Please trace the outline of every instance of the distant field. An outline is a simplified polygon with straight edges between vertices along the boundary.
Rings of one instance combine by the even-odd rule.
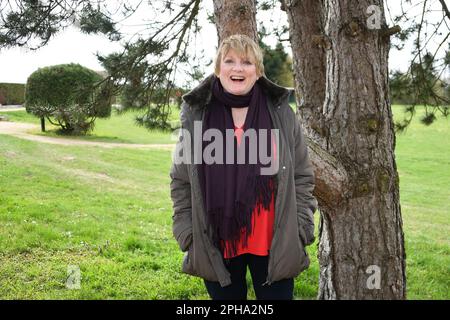
[[[172,236],[171,223],[172,210],[169,189],[169,170],[172,153],[162,150],[104,149],[98,147],[60,146],[28,141],[0,134],[0,299],[204,299],[208,297],[201,280],[180,273],[182,254]],[[397,135],[396,159],[400,176],[400,191],[407,255],[407,286],[409,299],[450,299],[450,230],[449,213],[450,193],[449,120],[441,118],[429,128],[421,125],[416,118],[406,133]],[[171,143],[170,134],[146,131],[133,125],[132,113],[98,122],[92,139],[132,143]],[[312,262],[311,267],[295,280],[295,298],[300,299],[314,299],[317,294],[319,268],[316,256],[316,243],[308,248]],[[80,267],[82,277],[80,290],[66,289],[67,269],[70,264]],[[7,112],[13,121],[39,121],[22,112]],[[394,114],[397,119],[401,116],[401,106],[394,106]]]

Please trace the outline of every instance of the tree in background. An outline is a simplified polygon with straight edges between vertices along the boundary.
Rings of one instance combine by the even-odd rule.
[[[107,35],[112,41],[120,41],[123,35],[117,30],[117,26],[112,17],[122,20],[144,6],[150,11],[154,12],[150,30],[145,38],[141,35],[124,42],[124,51],[104,57],[98,57],[109,75],[104,81],[112,95],[121,96],[122,112],[130,110],[146,110],[145,114],[137,119],[137,123],[149,128],[171,128],[168,122],[170,93],[174,88],[174,77],[179,66],[189,64],[188,45],[194,32],[191,28],[198,29],[197,18],[200,0],[176,4],[171,1],[157,2],[158,1],[146,2],[138,1],[108,2],[100,0],[70,0],[64,1],[24,0],[22,1],[0,1],[0,47],[23,46],[35,49],[45,45],[56,33],[70,25],[78,26],[85,34],[100,33]],[[190,66],[187,72],[194,77],[201,77],[198,66]],[[173,13],[174,17],[168,22],[157,21],[157,17],[166,16],[165,12]],[[166,93],[161,100],[161,89]]]
[[[412,41],[411,52],[412,57],[408,70],[404,71],[396,70],[391,70],[391,90],[393,94],[393,99],[407,104],[403,121],[395,123],[396,129],[401,131],[407,128],[415,114],[416,106],[425,106],[425,115],[421,118],[421,122],[426,125],[430,125],[436,119],[436,115],[440,114],[447,117],[449,113],[450,97],[448,93],[450,82],[450,11],[446,0],[433,1],[429,0],[400,0],[401,13],[393,17],[388,9],[388,16],[393,23],[399,23],[403,29],[394,36],[393,46],[400,50],[404,50],[405,44]]]
[[[102,82],[102,77],[97,73],[78,64],[69,64],[65,65],[59,65],[41,68],[30,75],[27,81],[25,96],[25,105],[27,112],[41,118],[45,118],[51,123],[61,128],[61,132],[65,134],[85,134],[93,129],[96,118],[106,118],[110,116],[111,112],[111,96],[109,90]]]
[[[422,61],[413,62],[407,72],[403,72],[396,70],[391,73],[390,84],[393,102],[406,105],[405,112],[405,117],[402,122],[397,122],[396,125],[397,130],[402,131],[406,129],[412,120],[416,110],[416,106],[421,105],[425,106],[425,113],[420,120],[423,124],[428,125],[432,124],[436,118],[438,112],[447,117],[449,113],[448,101],[450,101],[449,89],[450,85],[448,79],[441,79],[439,72],[435,66],[435,62],[431,53],[427,53],[422,57]]]
[[[287,87],[294,87],[293,75],[292,68],[292,60],[286,52],[281,42],[277,43],[274,49],[267,45],[263,41],[263,37],[259,36],[259,46],[263,49],[264,57],[264,67],[265,73],[268,78],[273,81],[279,85]]]

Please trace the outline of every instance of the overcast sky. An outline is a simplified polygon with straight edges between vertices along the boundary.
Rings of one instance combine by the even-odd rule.
[[[0,49],[0,82],[21,83],[25,83],[29,75],[40,67],[66,63],[77,63],[94,70],[103,70],[95,57],[96,52],[104,54],[120,51],[120,43],[111,43],[105,36],[99,35],[86,35],[81,33],[74,27],[70,27],[60,33],[55,37],[44,47],[36,51],[32,51],[22,48]],[[213,59],[215,53],[217,42],[217,37],[215,27],[211,24],[206,22],[206,14],[204,14],[199,21],[205,21],[197,45],[205,49],[206,57]],[[390,68],[406,70],[409,60],[409,51],[406,47],[402,52],[392,49],[390,52]],[[279,23],[282,23],[284,18],[284,12],[275,20]],[[205,72],[213,72],[212,65]],[[140,19],[140,17],[136,17],[133,19]],[[207,8],[209,11],[213,8]],[[209,3],[210,1],[203,2]]]

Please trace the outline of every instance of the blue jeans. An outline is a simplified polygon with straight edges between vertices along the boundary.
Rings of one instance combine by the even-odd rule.
[[[260,256],[249,254],[244,254],[227,260],[226,266],[231,275],[232,284],[222,288],[218,282],[213,282],[204,280],[208,293],[213,300],[247,300],[247,284],[246,280],[247,266],[249,267],[257,300],[292,300],[293,296],[294,282],[293,278],[280,280],[272,283],[271,285],[263,285],[266,281],[268,270],[268,256]]]

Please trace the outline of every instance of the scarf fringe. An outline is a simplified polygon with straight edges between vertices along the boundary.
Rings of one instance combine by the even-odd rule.
[[[269,211],[272,198],[275,194],[276,190],[276,184],[273,176],[257,176],[249,181],[248,187],[252,186],[256,191],[256,197],[247,204],[237,201],[234,204],[234,213],[232,217],[225,216],[224,208],[216,208],[209,210],[207,215],[208,219],[207,223],[211,230],[214,245],[219,248],[223,255],[225,252],[227,257],[233,257],[237,255],[239,244],[241,244],[244,248],[248,246],[248,237],[252,234],[254,229],[253,220],[253,214],[255,213],[259,216],[263,210]]]

